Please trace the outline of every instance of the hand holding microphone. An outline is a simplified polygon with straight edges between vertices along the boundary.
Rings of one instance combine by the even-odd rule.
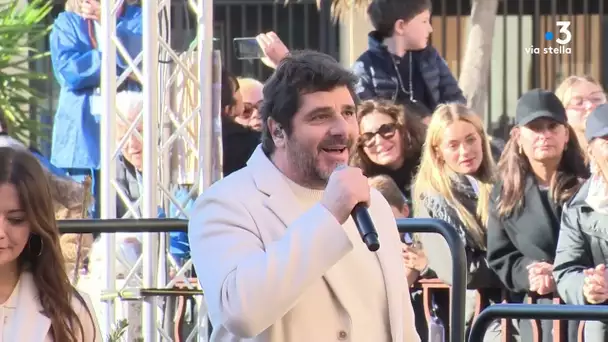
[[[370,187],[367,179],[359,168],[340,165],[334,171],[330,177],[321,202],[334,216],[340,224],[344,224],[350,215],[352,215],[360,235],[370,251],[376,251],[379,247],[378,235],[366,207],[370,205]]]

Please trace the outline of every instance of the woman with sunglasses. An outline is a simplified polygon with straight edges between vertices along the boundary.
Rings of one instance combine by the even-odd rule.
[[[369,177],[385,174],[392,178],[406,197],[410,199],[410,186],[414,175],[418,167],[425,133],[425,127],[416,116],[412,115],[405,107],[381,101],[365,101],[360,105],[357,118],[361,133],[352,156],[351,164],[362,169],[365,175]]]
[[[259,81],[253,78],[238,78],[238,82],[240,86],[240,92],[242,96],[243,104],[243,112],[242,117],[248,121],[247,127],[248,126],[257,131],[262,131],[262,123],[259,111],[261,105],[263,101],[263,84]]]

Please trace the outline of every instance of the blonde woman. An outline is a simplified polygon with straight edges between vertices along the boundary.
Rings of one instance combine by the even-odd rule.
[[[585,138],[585,127],[587,116],[599,105],[606,103],[606,96],[600,83],[590,76],[574,76],[566,77],[556,89],[555,94],[560,100],[565,108],[567,117],[568,123],[573,129],[576,135],[576,138],[583,151],[587,151],[587,142]]]
[[[468,282],[466,319],[468,328],[473,318],[477,289],[485,292],[485,297],[494,302],[501,300],[501,289],[500,284],[494,273],[488,267],[486,257],[486,227],[489,196],[494,180],[494,165],[489,141],[479,117],[464,105],[458,104],[440,105],[434,113],[428,127],[419,171],[414,181],[413,190],[414,216],[441,219],[453,226],[459,233],[465,245],[468,267]],[[430,267],[443,282],[451,284],[452,269],[449,261],[451,257],[447,244],[443,238],[435,234],[420,234],[420,238],[425,250],[433,250],[427,256]],[[485,336],[484,341],[500,341],[500,324],[492,324]]]

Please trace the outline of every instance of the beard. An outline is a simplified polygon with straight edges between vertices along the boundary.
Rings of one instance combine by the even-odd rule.
[[[346,150],[350,151],[354,143],[354,139],[345,135],[326,135],[322,141],[317,145],[308,145],[303,141],[296,139],[293,135],[288,138],[286,146],[287,157],[289,162],[299,174],[302,182],[308,186],[315,188],[320,187],[324,188],[333,172],[339,165],[348,163],[348,159],[344,162],[338,161],[333,161],[324,165],[320,157],[321,149],[338,145],[342,145],[346,146]]]

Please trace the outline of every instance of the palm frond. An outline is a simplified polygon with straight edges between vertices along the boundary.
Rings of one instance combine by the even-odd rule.
[[[331,0],[331,13],[334,20],[338,20],[344,16],[348,14],[351,8],[356,11],[367,11],[367,8],[372,1],[373,0]],[[316,0],[317,8],[320,9],[323,1],[330,1],[330,0]],[[285,5],[289,5],[290,0],[285,0]],[[296,2],[298,1],[290,1],[292,2]]]
[[[48,57],[48,52],[42,52],[33,47],[42,40],[47,39],[51,26],[44,23],[53,6],[52,0],[31,0],[25,5],[15,0],[0,0],[0,110],[5,114],[9,128],[14,136],[23,142],[27,142],[29,134],[39,135],[49,128],[30,118],[30,111],[38,106],[46,96],[33,87],[31,82],[35,82],[49,78],[46,74],[31,71],[31,64]]]

